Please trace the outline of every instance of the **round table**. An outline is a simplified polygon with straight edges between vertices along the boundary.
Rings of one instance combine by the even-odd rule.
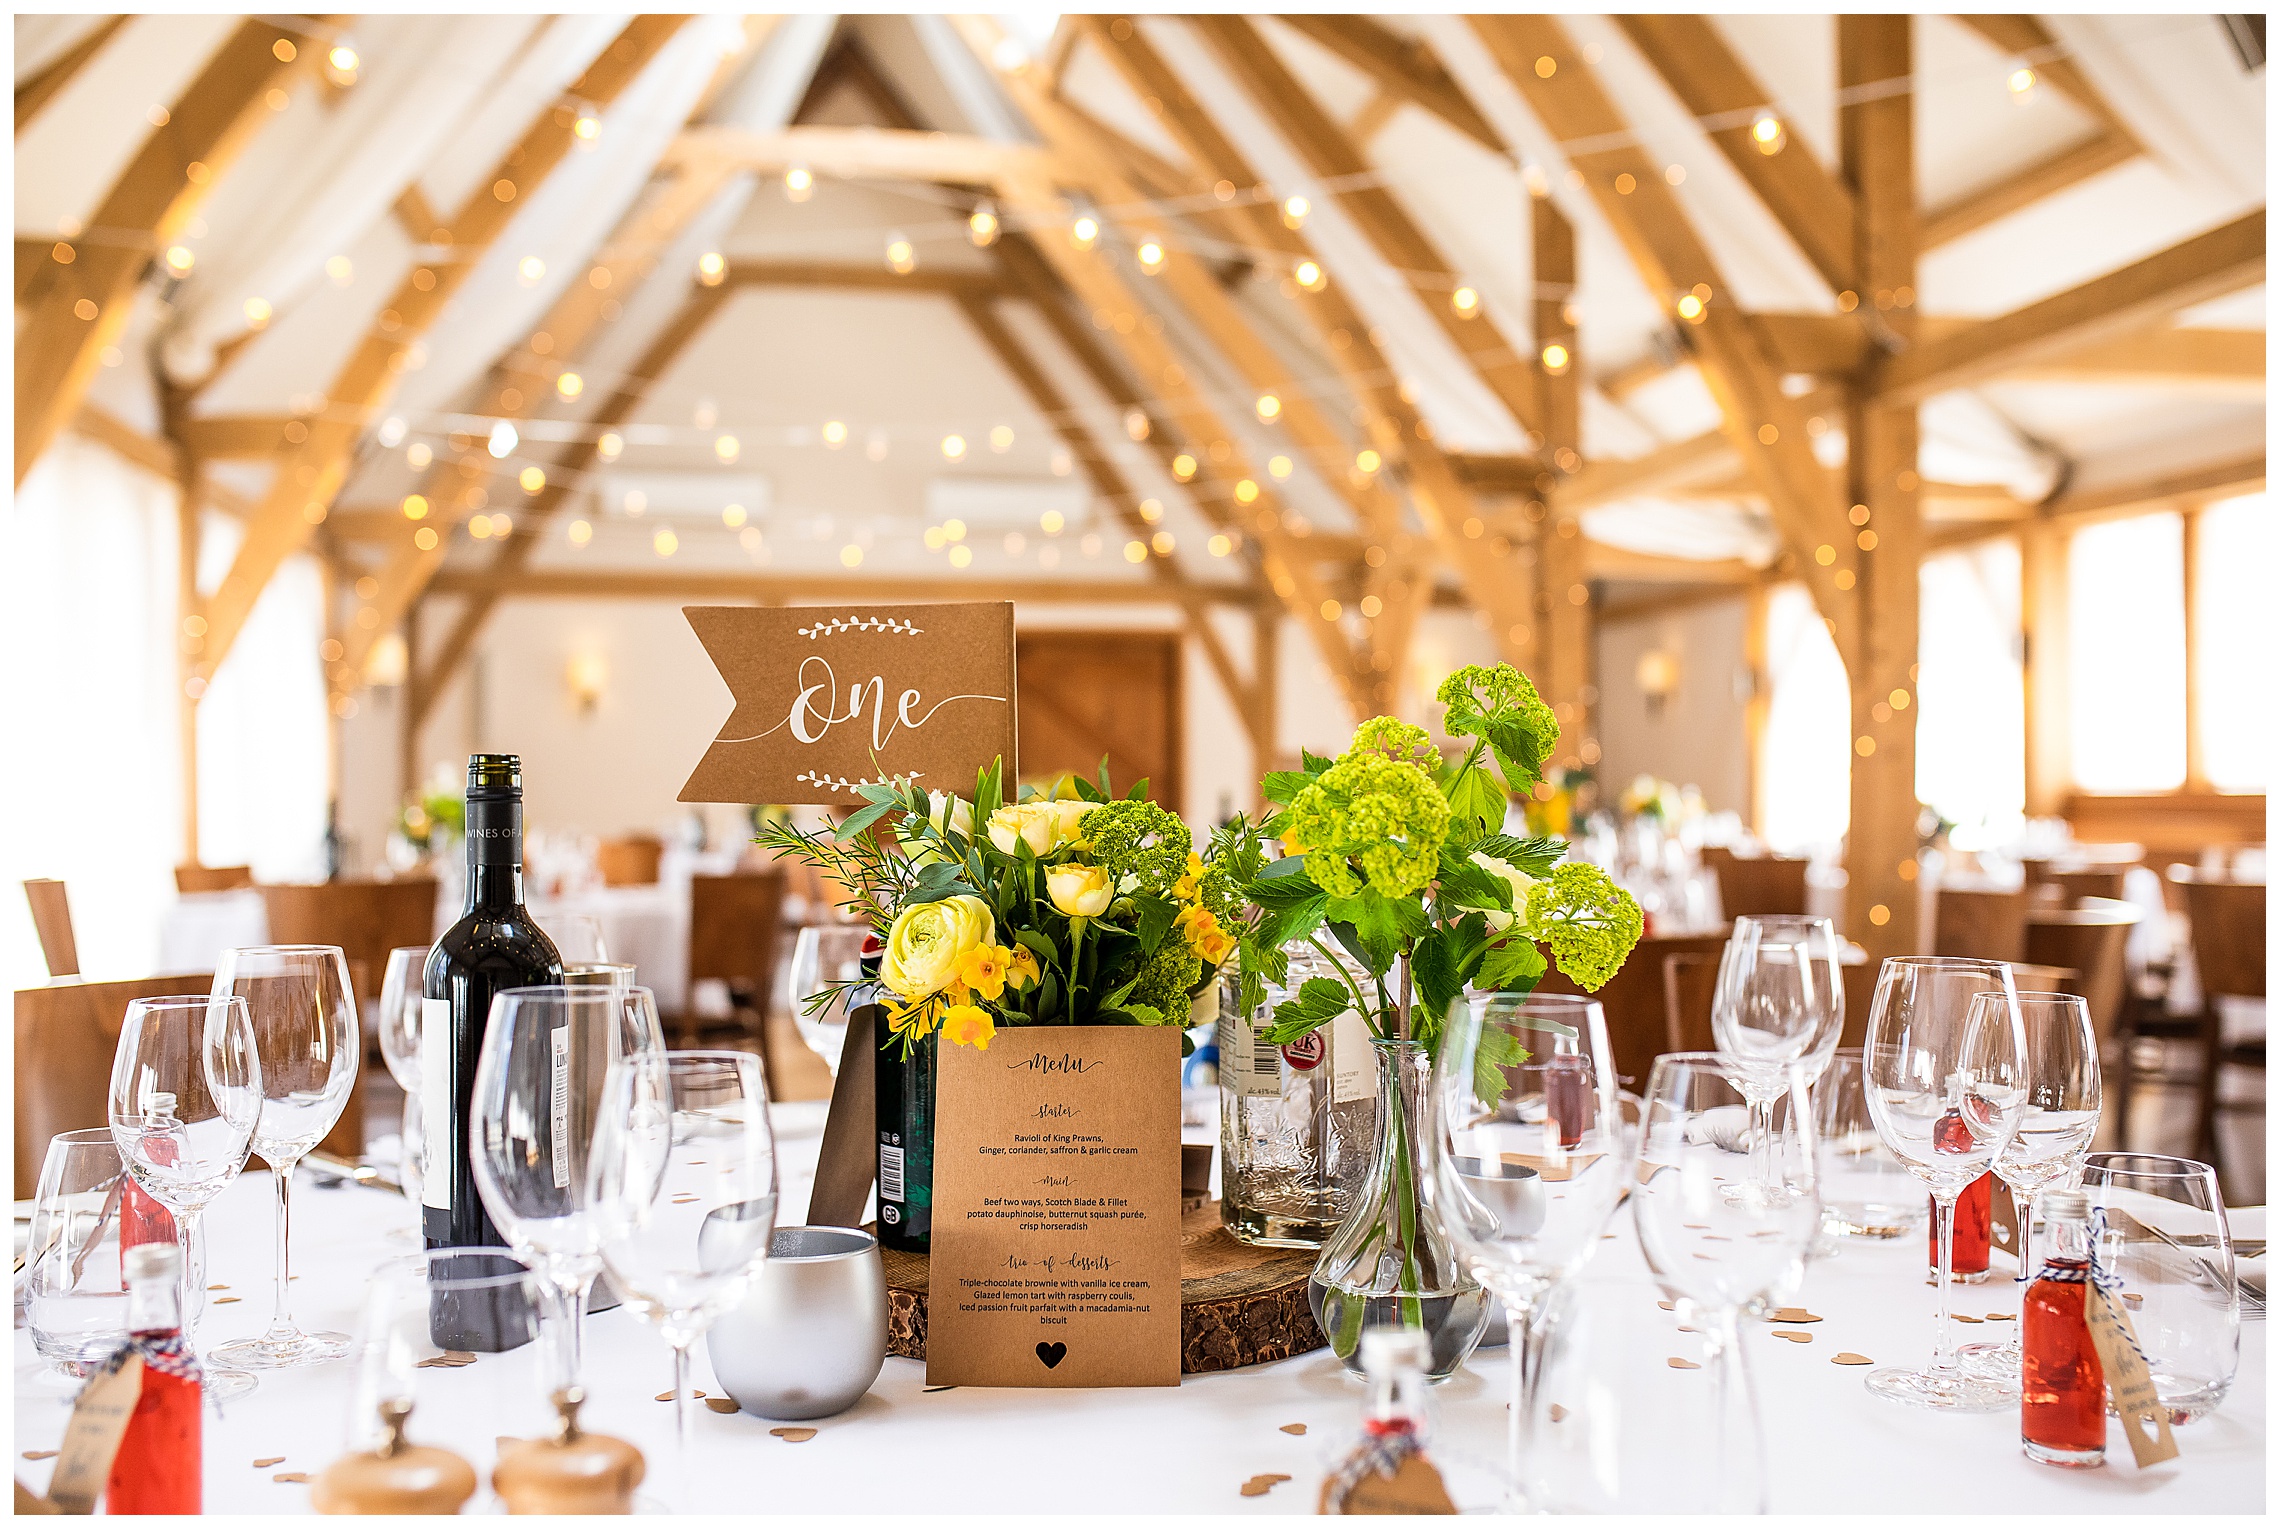
[[[771,1436],[772,1420],[700,1410],[687,1469],[674,1456],[668,1348],[626,1309],[588,1319],[585,1426],[630,1439],[646,1452],[653,1495],[678,1512],[1312,1513],[1325,1467],[1356,1426],[1362,1394],[1326,1350],[1246,1371],[1189,1377],[1177,1388],[1085,1391],[955,1389],[926,1394],[921,1364],[891,1357],[868,1397],[800,1443]],[[1905,1363],[1929,1352],[1931,1303],[1920,1236],[1883,1244],[1852,1244],[1810,1271],[1800,1303],[1822,1316],[1807,1344],[1776,1340],[1767,1324],[1748,1324],[1743,1338],[1763,1401],[1774,1511],[1895,1513],[2262,1512],[2265,1502],[2265,1325],[2244,1324],[2239,1381],[2215,1415],[2177,1431],[2181,1459],[2140,1473],[2115,1425],[2106,1469],[2074,1473],[2032,1465],[2019,1454],[2016,1414],[1939,1416],[1879,1400],[1862,1386],[1863,1369],[1831,1363],[1839,1351]],[[1663,1310],[1622,1211],[1574,1292],[1544,1394],[1565,1416],[1542,1424],[1541,1474],[1563,1504],[1626,1511],[1702,1510],[1711,1469],[1708,1369],[1672,1368],[1669,1359],[1702,1360],[1701,1340]],[[318,1472],[345,1449],[351,1363],[271,1374],[205,1426],[207,1513],[308,1513],[308,1486],[275,1476]],[[313,1187],[295,1196],[295,1312],[302,1324],[354,1331],[366,1271],[413,1246],[414,1207],[379,1189]],[[455,1369],[424,1370],[411,1437],[461,1451],[487,1483],[499,1436],[537,1436],[546,1424],[534,1352],[528,1348]],[[207,1308],[201,1346],[259,1332],[269,1316],[272,1246],[270,1186],[252,1172],[209,1211],[209,1279],[240,1300]],[[1436,1393],[1436,1443],[1461,1504],[1482,1502],[1502,1450],[1508,1358],[1487,1350]],[[43,1491],[53,1466],[21,1455],[56,1447],[66,1419],[65,1391],[43,1378],[27,1332],[16,1331],[15,1440],[19,1478]],[[825,1106],[777,1106],[783,1203],[789,1213],[806,1205]],[[1958,1292],[1961,1312],[2016,1311],[2016,1287],[2003,1276]],[[718,1396],[701,1343],[693,1367],[696,1386]],[[1239,1495],[1246,1480],[1287,1475],[1261,1496]],[[2001,1335],[2008,1324],[1983,1323],[1965,1336]]]

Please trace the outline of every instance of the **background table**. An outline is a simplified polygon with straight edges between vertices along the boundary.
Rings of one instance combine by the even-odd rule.
[[[623,1309],[589,1319],[586,1425],[631,1439],[647,1453],[654,1492],[677,1511],[1311,1513],[1327,1458],[1354,1430],[1362,1393],[1325,1351],[1250,1370],[1187,1379],[1177,1390],[1061,1391],[956,1389],[924,1395],[922,1366],[892,1357],[870,1395],[799,1445],[770,1436],[770,1420],[700,1411],[689,1471],[673,1455],[669,1354],[661,1338]],[[1919,1360],[1928,1350],[1932,1293],[1923,1281],[1923,1243],[1914,1236],[1884,1245],[1853,1244],[1809,1272],[1802,1303],[1823,1316],[1809,1344],[1789,1344],[1753,1323],[1743,1337],[1765,1404],[1776,1512],[2261,1512],[2265,1504],[2265,1325],[2245,1324],[2239,1382],[2216,1415],[2178,1431],[2182,1459],[2141,1474],[2115,1426],[2106,1470],[2074,1473],[2034,1466],[2019,1455],[2015,1414],[1944,1417],[1880,1401],[1831,1356],[1847,1349],[1886,1362]],[[1576,1291],[1563,1358],[1546,1375],[1546,1393],[1568,1416],[1544,1427],[1543,1469],[1564,1502],[1633,1511],[1703,1509],[1709,1371],[1671,1369],[1668,1358],[1702,1359],[1700,1341],[1659,1308],[1627,1216],[1621,1213]],[[308,1487],[272,1480],[279,1472],[318,1472],[343,1450],[353,1369],[347,1363],[270,1375],[206,1426],[206,1512],[308,1512]],[[414,1208],[380,1190],[310,1188],[296,1195],[296,1315],[304,1325],[353,1330],[366,1271],[413,1246]],[[498,1435],[537,1436],[546,1425],[533,1352],[528,1348],[456,1370],[424,1370],[412,1437],[459,1449],[488,1481]],[[207,1309],[202,1344],[258,1333],[269,1315],[271,1246],[269,1185],[251,1173],[209,1212],[209,1278],[242,1300]],[[1434,1394],[1441,1426],[1435,1448],[1457,1480],[1459,1501],[1478,1502],[1501,1451],[1508,1362],[1502,1350],[1485,1352]],[[19,1477],[44,1490],[53,1463],[23,1461],[21,1452],[55,1448],[65,1421],[64,1391],[44,1380],[26,1331],[16,1332],[15,1441]],[[806,1205],[824,1110],[821,1103],[778,1106],[784,1204],[789,1214]],[[1960,1311],[2015,1311],[2015,1286],[2000,1278],[1960,1293]],[[1240,1484],[1263,1472],[1292,1476],[1263,1497],[1241,1498]],[[700,1344],[694,1384],[719,1395]],[[1964,1329],[2000,1338],[2006,1323]]]

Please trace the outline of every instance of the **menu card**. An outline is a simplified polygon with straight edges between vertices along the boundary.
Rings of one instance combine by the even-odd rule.
[[[1181,1032],[1175,1028],[1041,1026],[999,1030],[986,1051],[944,1043],[939,1054],[926,1374],[928,1384],[1018,1387],[1177,1385],[1180,1377],[1180,1175],[1178,1075]]]

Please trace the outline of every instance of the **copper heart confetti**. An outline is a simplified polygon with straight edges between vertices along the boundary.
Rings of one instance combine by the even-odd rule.
[[[311,1478],[308,1472],[283,1472],[273,1476],[273,1482],[289,1484],[296,1483],[307,1483]]]
[[[1301,1422],[1292,1424],[1282,1425],[1279,1431],[1295,1436],[1302,1436],[1306,1434],[1309,1426]]]
[[[1983,1319],[1977,1316],[1959,1313],[1954,1313],[1954,1319],[1959,1322],[1977,1325],[1982,1323]]]
[[[1785,1307],[1776,1310],[1771,1316],[1769,1320],[1780,1323],[1793,1325],[1817,1323],[1824,1319],[1804,1308],[1792,1307]]]
[[[1569,1414],[1563,1406],[1555,1403],[1549,1406],[1548,1413],[1551,1420],[1556,1423],[1564,1421]]]
[[[798,1443],[805,1442],[815,1437],[818,1431],[810,1427],[778,1427],[769,1430],[770,1434],[780,1438],[789,1443]]]
[[[252,1462],[252,1467],[256,1469],[268,1469],[284,1462],[287,1457],[283,1456],[255,1458]]]
[[[1677,1357],[1672,1357],[1665,1360],[1668,1367],[1681,1370],[1696,1370],[1702,1367],[1697,1362]]]
[[[738,1403],[731,1398],[709,1398],[704,1402],[707,1408],[717,1413],[727,1414],[734,1413],[740,1410]]]
[[[1656,1304],[1661,1309],[1665,1311],[1675,1311],[1675,1303],[1668,1300],[1658,1300]]]
[[[1812,1341],[1812,1335],[1802,1332],[1777,1330],[1772,1334],[1777,1338],[1786,1340],[1796,1343],[1808,1343]]]
[[[1276,1484],[1293,1479],[1290,1475],[1269,1473],[1253,1476],[1240,1487],[1240,1494],[1247,1497],[1262,1496],[1269,1492]]]
[[[1875,1362],[1866,1356],[1849,1352],[1842,1352],[1832,1356],[1832,1363],[1840,1365],[1854,1366],[1871,1364]]]
[[[243,1299],[234,1295],[216,1297],[211,1304],[216,1305],[238,1303]]]
[[[31,1450],[23,1452],[22,1458],[29,1461],[36,1461],[56,1458],[60,1452],[55,1450]]]
[[[674,1393],[670,1391],[657,1394],[654,1400],[658,1402],[671,1402],[674,1398]]]
[[[2015,1314],[2011,1313],[1991,1312],[1987,1314],[1986,1321],[2007,1321],[2015,1319]]]
[[[419,1361],[415,1368],[456,1368],[468,1366],[476,1362],[477,1357],[473,1352],[459,1351],[445,1351],[443,1354]]]

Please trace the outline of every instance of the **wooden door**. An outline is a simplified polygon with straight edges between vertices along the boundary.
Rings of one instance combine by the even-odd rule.
[[[1041,632],[1017,634],[1018,736],[1019,780],[1040,783],[1067,770],[1095,779],[1104,756],[1118,795],[1146,777],[1152,798],[1175,812],[1184,811],[1182,641],[1177,634],[1134,632]]]

